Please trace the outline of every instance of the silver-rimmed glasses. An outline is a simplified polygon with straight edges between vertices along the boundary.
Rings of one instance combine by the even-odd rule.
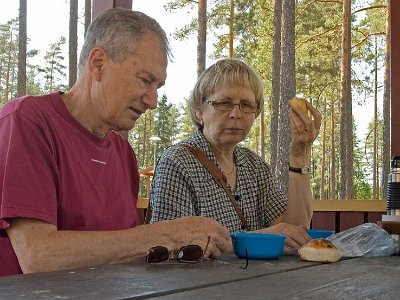
[[[254,113],[258,111],[259,110],[259,106],[256,102],[246,101],[241,101],[238,103],[233,103],[233,101],[229,100],[222,100],[224,99],[218,100],[212,100],[207,99],[205,102],[210,105],[216,110],[221,111],[231,111],[237,105],[238,105],[241,112],[246,113]]]

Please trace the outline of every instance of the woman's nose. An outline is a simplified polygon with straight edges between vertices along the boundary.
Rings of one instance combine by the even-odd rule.
[[[230,115],[231,117],[240,118],[242,114],[242,112],[240,108],[240,104],[234,104],[234,105],[231,111],[230,110]]]

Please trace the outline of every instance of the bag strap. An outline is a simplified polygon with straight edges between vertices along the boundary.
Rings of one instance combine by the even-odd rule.
[[[212,176],[218,185],[224,189],[228,196],[236,211],[236,212],[240,219],[242,224],[242,229],[248,230],[248,226],[245,217],[237,203],[229,188],[227,184],[227,178],[222,172],[206,155],[202,150],[196,147],[193,147],[187,144],[180,144],[183,146],[194,156],[199,160]]]

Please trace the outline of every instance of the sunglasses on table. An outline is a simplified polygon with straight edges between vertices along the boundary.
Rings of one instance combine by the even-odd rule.
[[[176,254],[176,256],[165,247],[163,246],[156,246],[149,249],[145,257],[145,263],[160,263],[169,261],[171,259],[176,259],[176,261],[183,263],[197,263],[203,260],[206,251],[208,247],[210,240],[210,236],[208,238],[206,246],[204,250],[198,245],[186,245],[181,247]]]

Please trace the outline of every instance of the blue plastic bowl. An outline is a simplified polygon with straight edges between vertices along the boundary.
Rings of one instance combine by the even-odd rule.
[[[313,239],[324,238],[322,239],[326,238],[335,233],[335,231],[327,230],[320,230],[314,229],[311,229],[307,230],[308,235]]]
[[[234,253],[240,258],[246,258],[246,248],[247,250],[247,259],[276,259],[280,257],[283,253],[284,248],[284,244],[286,236],[280,234],[258,233],[233,233],[231,234],[233,249]]]

